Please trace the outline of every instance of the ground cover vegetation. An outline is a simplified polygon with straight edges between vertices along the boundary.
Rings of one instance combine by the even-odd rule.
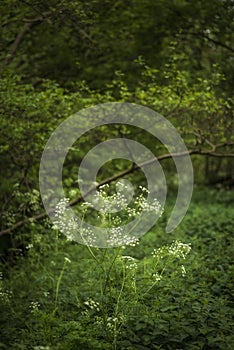
[[[24,349],[204,349],[232,349],[233,341],[233,267],[232,263],[233,251],[233,213],[232,209],[233,199],[225,192],[209,191],[204,195],[203,191],[192,202],[188,214],[179,228],[172,234],[165,234],[165,219],[162,215],[158,226],[131,246],[108,249],[88,248],[68,240],[56,230],[37,226],[23,236],[28,243],[26,256],[18,255],[13,267],[9,262],[2,265],[1,288],[1,348]],[[214,201],[219,196],[219,202]]]

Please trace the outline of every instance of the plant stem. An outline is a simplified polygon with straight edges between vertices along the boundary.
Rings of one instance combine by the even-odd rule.
[[[58,280],[56,286],[55,301],[55,309],[56,309],[58,301],[58,297],[59,291],[60,286],[63,274],[65,270],[66,261],[65,260],[62,268],[62,269],[58,278]]]

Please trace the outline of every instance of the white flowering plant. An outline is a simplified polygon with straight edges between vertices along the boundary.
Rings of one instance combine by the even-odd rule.
[[[134,248],[141,243],[138,237],[123,235],[122,226],[134,219],[143,212],[154,213],[160,217],[163,211],[157,199],[148,203],[146,199],[148,192],[144,187],[139,187],[137,196],[129,206],[122,190],[127,191],[123,184],[121,193],[111,193],[110,185],[103,185],[96,194],[93,202],[86,202],[81,205],[83,220],[89,218],[92,222],[108,229],[110,233],[109,239],[116,244],[118,248],[97,248],[92,246],[93,232],[82,232],[85,245],[91,257],[88,262],[87,270],[83,273],[87,280],[97,280],[97,286],[92,290],[86,290],[88,296],[82,300],[79,299],[79,305],[82,309],[82,314],[87,323],[92,322],[96,329],[105,334],[113,349],[117,349],[118,339],[126,326],[130,315],[134,315],[137,309],[143,307],[147,301],[155,292],[157,287],[163,280],[166,272],[172,275],[178,274],[184,278],[186,271],[183,262],[190,250],[190,245],[177,241],[167,246],[152,250],[151,255],[142,259],[134,258]],[[68,198],[59,203],[56,213],[56,228],[64,233],[69,241],[74,237],[74,230],[82,230],[82,227],[77,227],[75,220],[67,215]],[[56,296],[56,307],[59,300],[59,287],[64,270],[62,268],[57,285]],[[98,215],[92,215],[93,209],[98,206]]]
[[[125,224],[134,220],[142,213],[161,216],[163,210],[157,198],[147,202],[148,191],[143,187],[138,188],[135,195],[129,203],[127,189],[123,183],[122,190],[115,193],[111,187],[106,185],[100,188],[97,192],[93,202],[86,201],[80,207],[76,214],[81,216],[82,220],[89,218],[92,223],[108,229],[110,243],[115,243],[117,247],[107,248],[101,248],[93,246],[93,236],[88,232],[84,239],[84,245],[78,244],[72,241],[75,231],[83,230],[70,217],[67,210],[69,202],[66,198],[59,203],[56,212],[56,226],[50,235],[42,235],[35,232],[31,240],[27,242],[27,260],[22,261],[28,268],[21,270],[20,276],[16,270],[13,280],[16,285],[3,286],[3,277],[0,273],[0,302],[2,309],[7,310],[11,307],[20,292],[27,301],[26,313],[30,321],[24,331],[25,339],[30,339],[29,332],[36,327],[34,343],[36,348],[45,348],[57,339],[59,344],[60,339],[69,344],[68,349],[84,348],[113,350],[121,348],[121,341],[129,337],[128,329],[142,327],[141,322],[145,325],[151,322],[152,302],[156,311],[157,303],[157,296],[173,288],[173,284],[184,282],[187,268],[185,260],[191,249],[190,245],[177,241],[170,244],[155,248],[156,235],[153,240],[146,235],[141,238],[123,233],[122,228]],[[28,285],[22,288],[21,281],[26,279],[28,275]],[[99,210],[95,213],[97,201]],[[155,228],[149,234],[155,235]],[[148,245],[146,250],[146,240]]]
[[[93,198],[92,202],[85,202],[81,205],[77,214],[81,220],[77,220],[76,216],[71,213],[69,206],[69,199],[65,198],[60,201],[56,207],[55,220],[55,228],[58,229],[66,235],[69,240],[77,240],[78,235],[80,237],[78,241],[82,240],[85,245],[92,246],[98,246],[95,234],[96,227],[107,229],[107,236],[103,245],[112,247],[132,244],[134,245],[138,240],[140,230],[138,226],[143,229],[145,221],[149,219],[149,216],[158,218],[163,214],[163,209],[156,197],[149,201],[146,197],[150,193],[146,188],[139,186],[136,197],[129,202],[129,187],[122,182],[117,183],[119,191],[116,192],[107,184],[100,186]],[[84,223],[88,222],[92,226],[85,227]],[[132,223],[127,232],[125,226]],[[100,243],[100,236],[98,239]]]

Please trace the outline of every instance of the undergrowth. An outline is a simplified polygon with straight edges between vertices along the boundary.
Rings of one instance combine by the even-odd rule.
[[[164,229],[170,210],[166,209],[155,228],[145,235],[131,246],[104,249],[87,247],[68,240],[60,232],[38,225],[32,226],[29,233],[22,233],[27,241],[26,253],[17,257],[13,264],[6,261],[1,265],[0,288],[1,322],[0,329],[0,349],[66,350],[81,349],[122,349],[131,350],[158,349],[169,350],[181,349],[188,350],[209,349],[214,350],[233,349],[234,340],[233,331],[233,287],[234,271],[232,263],[234,242],[233,233],[234,223],[231,192],[219,194],[206,191],[204,199],[202,194],[195,197],[185,218],[179,227],[172,234],[166,234]]]

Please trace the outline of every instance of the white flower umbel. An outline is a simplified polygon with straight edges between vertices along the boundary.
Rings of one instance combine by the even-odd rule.
[[[176,241],[169,247],[168,252],[171,254],[181,258],[185,259],[187,255],[190,251],[191,250],[191,246],[188,244],[183,243],[179,241]]]
[[[154,258],[161,258],[168,255],[173,256],[176,258],[180,258],[185,259],[186,257],[189,253],[191,249],[191,248],[190,244],[183,243],[179,241],[174,241],[170,246],[166,246],[156,249],[153,250],[152,254]]]
[[[107,232],[106,243],[107,246],[117,246],[136,245],[138,242],[139,233],[135,235],[136,226],[140,224],[143,229],[142,214],[148,214],[158,217],[162,214],[163,210],[158,200],[154,198],[150,201],[144,196],[149,195],[149,191],[140,185],[139,190],[140,194],[128,204],[128,195],[123,193],[128,191],[128,186],[120,182],[118,185],[118,192],[112,194],[109,185],[102,185],[94,196],[92,203],[88,202],[84,202],[81,206],[83,217],[80,221],[75,215],[71,216],[69,210],[69,199],[65,198],[58,203],[55,215],[56,219],[55,223],[55,227],[65,234],[69,240],[75,240],[76,236],[81,235],[84,245],[95,246],[95,232],[93,232],[91,227],[96,228],[96,227],[105,228]],[[94,221],[95,226],[86,226],[81,224],[87,216],[93,223]],[[131,232],[125,230],[125,225],[131,225]],[[98,217],[94,215],[95,211],[93,211],[98,208],[99,213]],[[133,225],[131,221],[136,220],[136,224]],[[147,216],[143,218],[147,221]]]
[[[85,306],[92,310],[100,311],[100,304],[96,301],[94,301],[94,300],[90,298],[84,302],[84,305],[87,305]]]
[[[110,213],[117,212],[121,210],[127,206],[128,202],[127,198],[124,194],[124,190],[125,191],[129,190],[127,186],[121,183],[118,183],[118,188],[121,190],[111,195],[108,195],[109,185],[107,184],[99,187],[99,191],[94,196],[93,204],[89,203],[90,206],[96,208],[102,213]]]
[[[40,303],[37,301],[32,301],[30,304],[29,308],[32,314],[33,312],[34,314],[38,312],[40,307]]]

